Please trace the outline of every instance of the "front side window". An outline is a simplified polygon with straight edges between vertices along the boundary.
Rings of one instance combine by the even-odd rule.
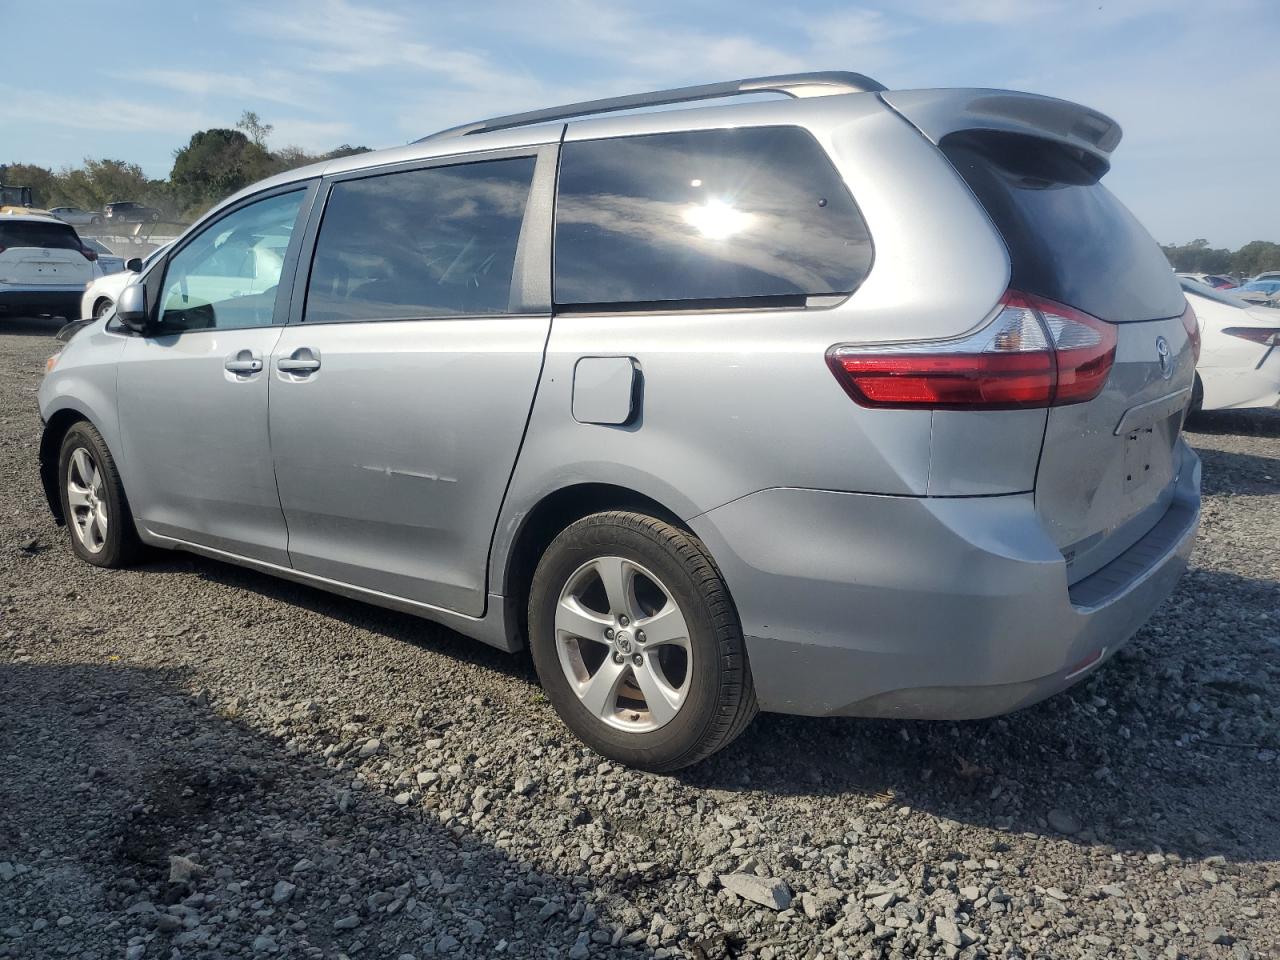
[[[308,287],[303,322],[329,322],[509,314],[517,248],[536,161],[532,156],[417,169],[337,182],[333,185],[318,235]]]
[[[214,222],[171,258],[164,279],[159,326],[164,333],[206,329],[229,329],[270,325],[273,321],[276,296],[286,252],[306,190],[299,190],[251,203]]]
[[[851,294],[869,271],[873,251],[866,226],[841,177],[822,148],[805,130],[793,127],[754,128],[681,132],[566,143],[562,149],[556,208],[554,299],[557,304],[608,308],[639,304],[737,301],[800,302],[809,295]]]

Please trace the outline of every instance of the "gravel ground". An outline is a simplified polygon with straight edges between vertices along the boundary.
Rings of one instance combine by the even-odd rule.
[[[1280,957],[1280,411],[1204,418],[1188,435],[1204,457],[1205,517],[1192,568],[1176,594],[1113,662],[1073,691],[1004,719],[953,724],[759,718],[733,748],[675,778],[633,773],[592,756],[561,728],[523,658],[502,655],[429,624],[186,555],[158,554],[139,570],[105,572],[77,562],[43,506],[34,469],[39,429],[34,396],[55,323],[5,320],[0,327],[0,780],[0,956],[27,957],[672,957]]]

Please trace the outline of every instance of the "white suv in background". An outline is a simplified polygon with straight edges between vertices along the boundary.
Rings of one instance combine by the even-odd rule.
[[[95,275],[93,266],[98,254],[85,247],[71,226],[51,216],[31,214],[7,214],[0,217],[0,315],[59,315],[71,320],[77,319],[82,292]]]
[[[146,269],[169,245],[165,244],[155,249],[142,259],[134,258],[125,261],[125,268],[121,271],[97,277],[86,287],[81,298],[79,318],[100,318],[112,309],[122,290],[136,279],[139,273]]]

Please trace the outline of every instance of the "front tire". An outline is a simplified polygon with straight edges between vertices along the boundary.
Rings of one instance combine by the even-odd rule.
[[[110,568],[124,567],[135,561],[141,553],[141,547],[121,481],[113,459],[98,431],[91,424],[82,421],[73,425],[64,437],[60,451],[58,476],[62,509],[73,550],[80,558],[93,565]]]
[[[529,603],[530,648],[540,681],[559,716],[584,743],[603,756],[637,768],[665,773],[695,763],[731,743],[744,729],[758,710],[739,619],[722,577],[702,545],[692,535],[668,523],[639,513],[617,511],[591,515],[570,525],[548,546],[534,574]]]
[[[108,313],[113,306],[113,301],[108,298],[100,298],[94,305],[92,315],[94,319],[99,319]]]

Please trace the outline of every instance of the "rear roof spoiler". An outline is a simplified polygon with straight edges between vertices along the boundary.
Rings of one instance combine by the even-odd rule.
[[[936,144],[950,133],[969,130],[991,130],[1029,135],[1062,143],[1090,154],[1107,167],[1110,155],[1120,141],[1122,132],[1118,123],[1104,114],[1068,101],[1032,94],[990,89],[927,89],[881,92],[881,99]]]

